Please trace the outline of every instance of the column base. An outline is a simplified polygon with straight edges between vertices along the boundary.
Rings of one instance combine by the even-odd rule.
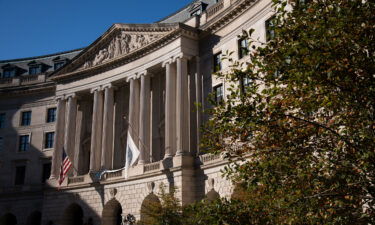
[[[175,167],[190,168],[194,166],[194,158],[189,154],[187,155],[177,155],[174,157],[173,158],[173,167]]]

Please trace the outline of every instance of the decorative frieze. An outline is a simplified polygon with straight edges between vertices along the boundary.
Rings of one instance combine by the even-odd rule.
[[[91,60],[86,61],[80,69],[86,69],[106,62],[110,60],[129,53],[141,48],[147,45],[156,40],[160,39],[164,34],[142,33],[129,33],[126,31],[122,30],[104,47],[100,49],[96,55],[91,58]]]

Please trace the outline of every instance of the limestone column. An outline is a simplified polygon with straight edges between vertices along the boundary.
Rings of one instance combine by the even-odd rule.
[[[103,110],[103,92],[98,88],[94,89],[92,89],[91,92],[94,96],[93,111],[92,128],[91,135],[91,139],[90,160],[90,172],[100,170],[101,162],[101,154],[102,132]]]
[[[141,164],[148,163],[150,158],[150,104],[151,104],[150,100],[151,96],[150,87],[150,77],[151,76],[146,73],[142,75],[141,76],[140,81],[141,79],[140,104],[140,118],[139,123],[140,133],[139,150],[140,148],[139,164]]]
[[[130,86],[129,107],[129,113],[128,128],[130,135],[133,140],[134,144],[137,145],[139,144],[139,120],[140,92],[139,81],[134,78],[130,79]]]
[[[66,107],[67,113],[66,111],[65,128],[64,149],[70,160],[72,161],[72,162],[74,166],[75,159],[74,161],[75,139],[76,126],[77,104],[77,100],[75,94],[68,96],[67,97]]]
[[[170,61],[168,61],[162,64],[166,69],[166,79],[165,114],[165,154],[164,158],[173,157],[176,146],[176,69],[175,64]]]
[[[62,158],[62,151],[64,143],[65,118],[66,101],[62,98],[57,98],[57,113],[55,129],[55,133],[54,150],[52,160],[51,172],[51,176],[50,179],[54,179],[59,177],[60,169]]]
[[[196,110],[196,115],[197,121],[196,119],[197,127],[197,131],[196,129],[197,135],[197,148],[196,150],[198,155],[200,151],[200,137],[201,139],[200,129],[202,121],[202,114],[201,114],[203,109],[202,98],[202,77],[200,71],[200,58],[198,57],[196,57],[196,65],[195,82],[196,100],[198,104],[198,108]]]
[[[102,169],[112,169],[112,165],[113,145],[113,129],[114,107],[114,94],[112,85],[109,85],[104,87],[104,112],[103,119],[102,146],[101,151],[102,155],[101,158],[101,165]]]
[[[177,66],[177,76],[176,97],[177,95],[176,104],[176,112],[177,118],[176,122],[177,138],[177,150],[176,155],[189,155],[189,113],[190,115],[189,109],[188,86],[188,79],[187,60],[184,56],[180,56],[176,58]]]

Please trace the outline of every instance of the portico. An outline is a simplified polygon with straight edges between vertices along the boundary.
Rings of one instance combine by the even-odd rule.
[[[195,57],[198,53],[195,30],[185,25],[177,24],[173,25],[149,25],[134,27],[126,25],[116,25],[110,29],[106,36],[102,37],[72,62],[72,68],[67,67],[55,75],[54,79],[57,83],[57,117],[55,151],[52,168],[52,176],[57,177],[63,148],[73,162],[76,171],[71,175],[81,175],[106,169],[117,169],[125,166],[125,151],[128,137],[131,137],[140,153],[136,165],[143,165],[178,156],[188,156],[196,153],[197,137],[190,135],[192,129],[198,129],[190,123],[191,116],[198,116],[193,110],[193,104],[197,102],[196,93],[200,89],[196,87],[195,77],[198,70]],[[144,37],[144,43],[137,48],[132,45],[132,37]],[[103,57],[103,50],[109,54],[102,60],[97,59]],[[118,55],[119,49],[127,53]],[[112,64],[116,63],[117,67],[113,68]],[[111,56],[114,51],[118,53]],[[123,50],[124,45],[128,50]],[[195,122],[199,118],[193,118]]]

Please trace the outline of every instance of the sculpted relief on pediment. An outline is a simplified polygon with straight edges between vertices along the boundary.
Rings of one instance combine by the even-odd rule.
[[[145,46],[158,39],[165,35],[163,34],[141,33],[130,33],[126,31],[121,31],[104,47],[99,50],[90,60],[86,61],[80,69],[86,69],[97,65],[102,64],[110,60],[129,53],[134,51]]]

